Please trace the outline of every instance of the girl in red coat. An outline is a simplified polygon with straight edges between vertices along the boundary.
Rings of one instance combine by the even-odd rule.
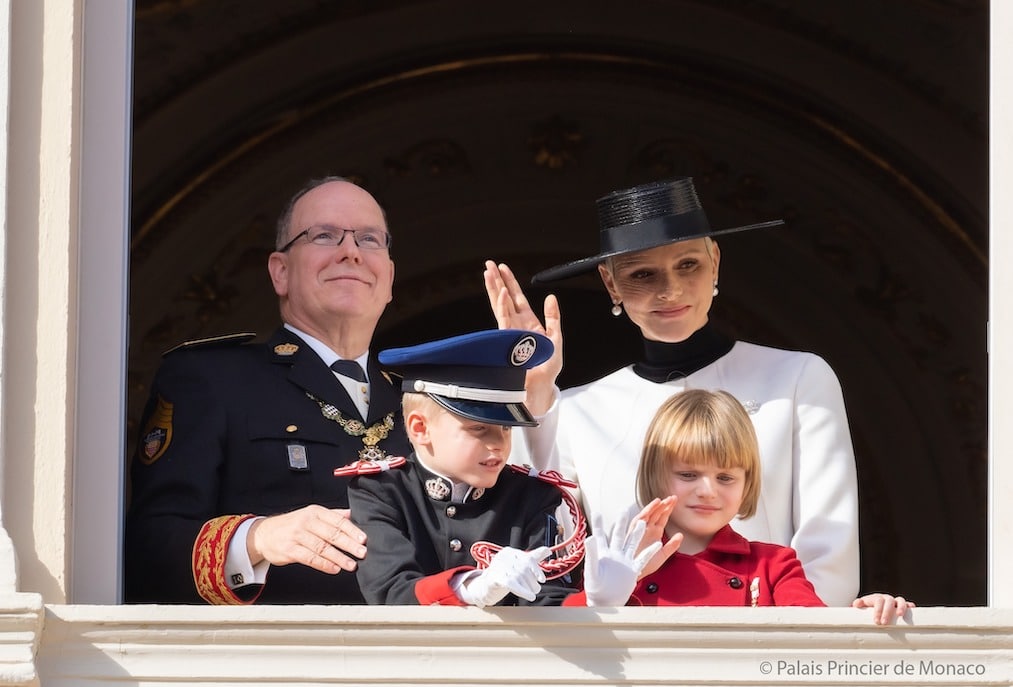
[[[823,606],[792,548],[746,540],[728,525],[734,517],[748,518],[755,513],[760,491],[759,451],[754,428],[743,405],[728,392],[696,389],[674,395],[660,407],[648,428],[637,476],[638,500],[648,506],[631,508],[630,517],[646,523],[646,531],[638,545],[622,521],[611,533],[612,546],[607,550],[589,539],[584,584],[594,586],[603,566],[613,568],[618,565],[616,539],[621,536],[627,548],[627,560],[634,570],[642,567],[627,605],[780,606]],[[872,607],[876,624],[890,624],[915,604],[887,594],[868,594],[853,601],[854,608]],[[634,560],[634,554],[661,540],[665,546],[647,562]]]

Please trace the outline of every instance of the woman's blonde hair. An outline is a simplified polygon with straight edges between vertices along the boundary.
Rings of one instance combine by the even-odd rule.
[[[755,514],[760,490],[760,464],[758,443],[753,425],[741,403],[728,392],[691,389],[676,394],[665,401],[656,413],[647,431],[637,476],[637,494],[642,506],[657,498],[667,497],[670,493],[671,462],[676,459],[689,463],[726,468],[741,468],[746,472],[742,501],[738,514],[745,519]]]
[[[713,263],[714,257],[714,249],[713,251],[714,241],[709,235],[704,237],[705,246],[705,250],[708,256]],[[610,256],[603,261],[602,263],[611,275],[615,275],[614,263],[614,256]],[[652,249],[644,249],[648,251]]]

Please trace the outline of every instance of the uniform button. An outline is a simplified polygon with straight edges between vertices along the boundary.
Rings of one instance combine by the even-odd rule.
[[[456,513],[456,506],[450,505],[446,510],[446,515],[451,518],[455,517]]]
[[[298,429],[297,425],[291,424],[286,427],[286,432],[291,433],[295,433]]]
[[[653,583],[649,583],[646,587],[646,591],[649,593],[653,594],[657,593],[658,589],[658,585],[657,584],[652,582]]]
[[[456,552],[461,550],[462,544],[460,540],[455,538],[450,541],[449,545],[451,550]]]
[[[729,586],[733,589],[739,589],[743,586],[743,582],[737,577],[732,577],[727,582]]]

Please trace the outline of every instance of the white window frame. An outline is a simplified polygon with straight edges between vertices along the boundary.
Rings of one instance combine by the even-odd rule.
[[[4,408],[6,377],[3,370],[6,312],[6,261],[7,211],[7,171],[8,167],[7,144],[9,133],[10,52],[10,29],[11,15],[10,0],[0,0],[0,437],[4,436]],[[4,526],[3,510],[4,476],[4,453],[0,445],[0,592],[16,592],[15,554],[13,543]]]
[[[71,534],[71,571],[68,597],[71,603],[119,603],[121,599],[126,372],[129,292],[129,234],[131,117],[134,3],[120,0],[88,0],[83,7],[82,115],[79,249],[78,334],[73,499]]]
[[[1013,609],[1013,590],[1008,580],[1013,579],[1013,550],[1007,545],[1013,533],[1013,503],[1008,496],[1013,490],[1013,424],[1009,420],[1013,415],[1013,304],[1013,271],[1007,268],[1013,259],[1013,195],[1009,192],[1013,177],[1013,49],[1006,40],[1013,25],[1013,3],[999,1],[990,3],[990,16],[989,209],[989,265],[1004,268],[989,270],[989,299],[988,348],[989,352],[988,435],[989,522],[988,527],[988,606]]]

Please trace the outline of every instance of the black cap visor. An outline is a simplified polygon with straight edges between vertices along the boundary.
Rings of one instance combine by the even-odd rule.
[[[449,398],[433,394],[425,394],[450,412],[468,419],[485,423],[506,426],[522,426],[531,427],[539,424],[522,403],[504,403],[486,402],[455,398]]]

